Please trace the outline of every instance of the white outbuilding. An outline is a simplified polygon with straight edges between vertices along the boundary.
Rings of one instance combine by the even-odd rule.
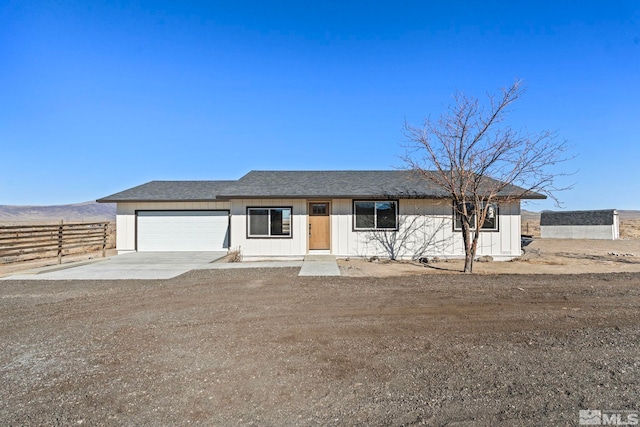
[[[618,212],[614,209],[607,210],[569,211],[562,212],[558,211],[543,211],[541,214],[541,238],[588,239],[614,240],[619,238],[619,223]]]

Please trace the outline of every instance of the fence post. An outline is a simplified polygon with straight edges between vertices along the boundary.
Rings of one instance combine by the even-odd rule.
[[[58,264],[61,264],[62,255],[63,235],[63,220],[60,220],[58,231],[58,255],[57,253],[58,259]]]
[[[106,256],[106,250],[107,238],[107,234],[108,222],[107,222],[103,224],[103,234],[102,253],[102,257],[105,258]]]

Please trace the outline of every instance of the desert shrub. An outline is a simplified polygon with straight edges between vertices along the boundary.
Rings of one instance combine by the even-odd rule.
[[[228,255],[228,262],[230,263],[241,262],[242,260],[242,254],[241,249],[239,246],[237,247],[229,250]]]

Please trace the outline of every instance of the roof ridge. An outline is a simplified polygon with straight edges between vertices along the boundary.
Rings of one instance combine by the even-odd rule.
[[[147,183],[169,183],[188,182],[235,182],[238,180],[154,180]]]
[[[309,170],[298,169],[294,170],[252,170],[247,173],[260,172],[276,173],[281,172],[411,172],[411,170],[401,169],[311,169]]]

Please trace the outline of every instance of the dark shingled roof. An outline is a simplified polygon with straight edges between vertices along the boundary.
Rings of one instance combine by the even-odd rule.
[[[363,197],[447,197],[446,193],[425,180],[408,171],[251,171],[232,185],[226,188],[222,194],[231,198],[258,198],[262,197],[279,198]]]
[[[97,202],[105,203],[122,202],[149,201],[203,201],[220,200],[218,194],[226,187],[236,181],[230,181],[152,181],[97,200]]]
[[[382,171],[252,171],[236,181],[153,181],[98,200],[103,203],[116,202],[151,201],[188,201],[227,200],[233,198],[449,198],[448,193],[413,171],[399,170],[384,170]],[[514,186],[510,186],[497,196],[505,196],[524,193],[524,189]],[[547,197],[531,191],[522,198],[529,199],[543,199]]]
[[[448,193],[420,175],[413,171],[402,170],[382,171],[252,171],[224,190],[220,195],[230,198],[328,198],[332,197],[357,198],[373,197],[380,198],[449,198]],[[511,186],[499,195],[505,196],[511,193],[523,193],[523,189],[515,186]],[[543,195],[531,192],[523,198],[547,198]]]
[[[562,212],[558,211],[542,211],[541,216],[540,225],[543,226],[570,225],[613,225],[614,221],[614,217],[617,213],[616,210],[611,209],[609,210],[573,211],[566,211]]]

